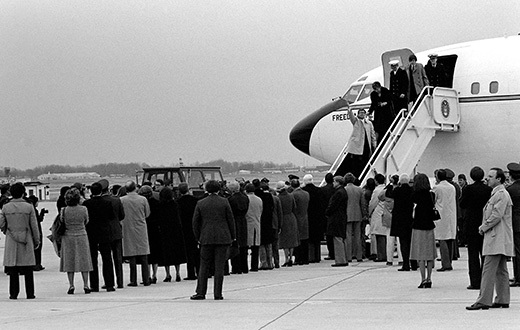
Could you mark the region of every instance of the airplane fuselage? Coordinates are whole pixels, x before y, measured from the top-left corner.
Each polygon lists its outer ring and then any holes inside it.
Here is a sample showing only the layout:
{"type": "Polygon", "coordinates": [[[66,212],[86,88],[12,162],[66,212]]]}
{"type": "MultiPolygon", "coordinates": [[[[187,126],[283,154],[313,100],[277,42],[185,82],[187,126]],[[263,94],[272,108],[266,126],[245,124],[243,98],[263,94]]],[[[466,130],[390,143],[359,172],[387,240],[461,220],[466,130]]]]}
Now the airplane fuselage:
{"type": "MultiPolygon", "coordinates": [[[[470,42],[433,49],[416,54],[419,63],[426,65],[429,53],[437,53],[439,57],[449,59],[455,66],[451,68],[453,78],[451,82],[458,94],[461,113],[460,128],[458,132],[437,132],[418,163],[416,171],[432,175],[436,168],[450,168],[456,173],[468,173],[472,167],[478,165],[485,169],[492,167],[504,167],[507,163],[520,160],[520,62],[518,58],[520,51],[520,36],[507,37],[470,42]]],[[[346,110],[340,102],[336,101],[316,111],[298,123],[293,129],[290,136],[291,141],[297,148],[313,157],[326,163],[332,164],[347,142],[353,129],[346,110]]],[[[381,66],[366,73],[353,83],[343,97],[343,102],[348,102],[353,109],[369,108],[371,85],[374,81],[384,82],[384,68],[381,66]]],[[[401,59],[404,65],[407,59],[401,59]]]]}

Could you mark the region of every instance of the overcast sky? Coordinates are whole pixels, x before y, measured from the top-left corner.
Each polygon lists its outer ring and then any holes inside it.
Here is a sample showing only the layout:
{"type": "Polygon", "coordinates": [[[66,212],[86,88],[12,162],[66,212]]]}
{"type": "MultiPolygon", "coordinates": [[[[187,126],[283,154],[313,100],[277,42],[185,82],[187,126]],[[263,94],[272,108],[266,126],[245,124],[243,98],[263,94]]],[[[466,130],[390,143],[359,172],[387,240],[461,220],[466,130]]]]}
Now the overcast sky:
{"type": "Polygon", "coordinates": [[[419,51],[453,43],[519,34],[520,1],[348,1],[215,0],[195,1],[123,0],[119,1],[69,0],[60,1],[0,0],[0,122],[1,126],[0,165],[25,169],[48,164],[88,165],[109,162],[144,162],[154,165],[171,165],[181,156],[186,164],[222,158],[229,161],[290,161],[299,165],[320,163],[300,153],[289,143],[288,132],[302,118],[347,90],[348,86],[363,73],[379,65],[382,51],[405,47],[419,51]]]}

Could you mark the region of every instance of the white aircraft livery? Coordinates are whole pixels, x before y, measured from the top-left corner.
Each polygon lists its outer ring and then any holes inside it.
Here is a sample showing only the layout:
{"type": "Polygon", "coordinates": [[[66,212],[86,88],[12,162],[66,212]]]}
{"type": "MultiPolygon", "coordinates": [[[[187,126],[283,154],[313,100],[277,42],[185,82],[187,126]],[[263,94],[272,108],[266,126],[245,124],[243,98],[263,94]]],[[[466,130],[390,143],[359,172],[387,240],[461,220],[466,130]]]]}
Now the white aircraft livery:
{"type": "MultiPolygon", "coordinates": [[[[463,173],[468,174],[472,166],[480,166],[486,171],[492,167],[506,168],[507,163],[520,161],[520,35],[462,43],[433,49],[415,54],[419,63],[426,65],[429,54],[435,53],[447,72],[448,87],[425,87],[411,109],[400,113],[387,133],[385,140],[377,148],[362,175],[364,179],[377,171],[386,175],[405,173],[411,174],[424,173],[431,177],[436,168],[451,168],[456,174],[463,173]]],[[[310,114],[295,125],[290,134],[290,141],[298,149],[316,159],[332,165],[331,172],[335,172],[345,157],[345,148],[352,131],[352,124],[349,119],[347,105],[356,110],[369,108],[373,82],[378,81],[388,88],[389,84],[390,60],[399,60],[401,68],[406,68],[411,51],[406,48],[387,52],[382,55],[382,66],[369,71],[352,83],[344,96],[336,99],[310,114]]]]}

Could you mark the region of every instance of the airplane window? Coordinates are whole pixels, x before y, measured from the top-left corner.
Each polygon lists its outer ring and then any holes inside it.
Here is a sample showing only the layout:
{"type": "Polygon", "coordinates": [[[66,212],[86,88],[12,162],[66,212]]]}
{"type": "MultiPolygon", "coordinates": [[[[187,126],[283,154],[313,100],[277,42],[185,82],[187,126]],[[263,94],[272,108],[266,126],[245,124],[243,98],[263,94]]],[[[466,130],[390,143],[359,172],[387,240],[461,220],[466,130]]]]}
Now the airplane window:
{"type": "Polygon", "coordinates": [[[480,90],[480,84],[478,82],[474,82],[473,84],[472,82],[471,89],[471,94],[479,94],[480,90]]]}
{"type": "Polygon", "coordinates": [[[498,89],[499,85],[497,81],[492,81],[490,84],[489,88],[489,92],[492,93],[497,93],[498,91],[498,89]]]}
{"type": "Polygon", "coordinates": [[[345,94],[343,98],[350,104],[355,102],[360,92],[363,85],[354,85],[356,86],[351,86],[347,92],[345,94]]]}
{"type": "Polygon", "coordinates": [[[366,84],[363,89],[359,98],[359,100],[364,99],[368,97],[370,97],[371,92],[373,91],[372,86],[372,84],[366,84]]]}

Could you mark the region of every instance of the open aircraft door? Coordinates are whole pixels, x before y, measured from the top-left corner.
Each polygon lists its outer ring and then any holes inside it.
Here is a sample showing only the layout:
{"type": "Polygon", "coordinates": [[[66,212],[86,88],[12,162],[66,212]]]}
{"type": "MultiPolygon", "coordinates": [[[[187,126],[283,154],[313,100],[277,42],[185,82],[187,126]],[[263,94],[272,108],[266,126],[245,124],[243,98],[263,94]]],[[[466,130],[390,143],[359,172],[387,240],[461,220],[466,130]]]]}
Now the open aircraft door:
{"type": "Polygon", "coordinates": [[[406,48],[402,49],[394,50],[383,53],[381,57],[384,75],[384,86],[389,89],[390,85],[390,73],[391,69],[388,62],[392,60],[399,60],[399,65],[403,70],[407,67],[409,63],[408,59],[410,55],[414,54],[412,51],[406,48]]]}

